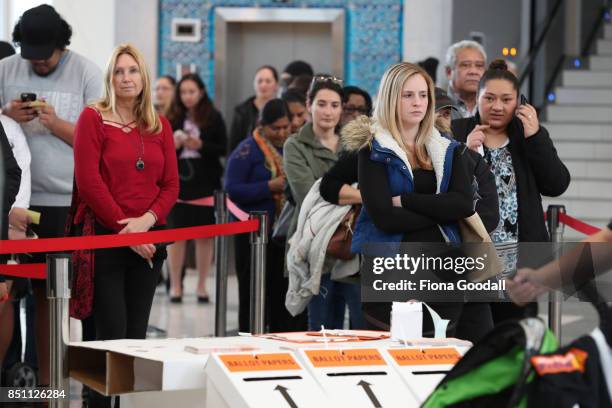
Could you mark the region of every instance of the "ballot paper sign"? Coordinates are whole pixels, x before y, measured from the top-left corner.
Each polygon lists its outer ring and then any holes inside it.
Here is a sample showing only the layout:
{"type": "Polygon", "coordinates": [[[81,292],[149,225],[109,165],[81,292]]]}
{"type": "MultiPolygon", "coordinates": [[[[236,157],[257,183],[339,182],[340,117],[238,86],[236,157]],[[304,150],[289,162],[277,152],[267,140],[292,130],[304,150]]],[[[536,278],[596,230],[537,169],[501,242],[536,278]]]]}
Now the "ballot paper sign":
{"type": "Polygon", "coordinates": [[[319,384],[331,402],[328,406],[348,407],[355,408],[362,407],[366,408],[379,407],[418,407],[417,398],[404,383],[379,349],[373,348],[345,349],[303,349],[298,351],[298,356],[319,384]]]}
{"type": "Polygon", "coordinates": [[[206,367],[207,383],[207,391],[206,406],[218,408],[275,407],[286,408],[305,407],[320,408],[329,406],[329,401],[311,375],[297,360],[292,352],[260,352],[258,353],[218,353],[212,354],[206,367]]]}
{"type": "Polygon", "coordinates": [[[389,348],[383,351],[390,357],[391,364],[397,371],[407,387],[417,396],[419,405],[422,404],[448,372],[459,360],[462,355],[460,349],[453,347],[402,347],[400,348],[389,348]]]}

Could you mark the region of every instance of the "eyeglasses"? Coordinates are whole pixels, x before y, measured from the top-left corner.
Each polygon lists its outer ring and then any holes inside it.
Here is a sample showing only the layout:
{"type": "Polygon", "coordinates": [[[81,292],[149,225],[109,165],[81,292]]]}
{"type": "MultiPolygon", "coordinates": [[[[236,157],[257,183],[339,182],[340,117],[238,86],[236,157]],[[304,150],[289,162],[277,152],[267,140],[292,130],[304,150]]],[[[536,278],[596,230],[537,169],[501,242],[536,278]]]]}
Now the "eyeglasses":
{"type": "Polygon", "coordinates": [[[312,80],[312,81],[311,85],[315,83],[324,82],[331,82],[338,85],[342,86],[344,81],[340,78],[330,75],[315,75],[312,80]]]}

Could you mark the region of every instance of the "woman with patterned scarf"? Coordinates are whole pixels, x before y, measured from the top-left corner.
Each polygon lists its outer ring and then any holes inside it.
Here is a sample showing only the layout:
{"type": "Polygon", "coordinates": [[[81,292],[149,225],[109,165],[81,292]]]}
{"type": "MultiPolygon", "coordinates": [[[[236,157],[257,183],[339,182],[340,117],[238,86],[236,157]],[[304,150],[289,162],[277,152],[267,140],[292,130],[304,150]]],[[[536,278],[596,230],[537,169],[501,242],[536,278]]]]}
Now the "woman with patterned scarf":
{"type": "MultiPolygon", "coordinates": [[[[264,211],[268,213],[269,225],[268,232],[272,232],[272,226],[284,203],[285,176],[282,159],[283,145],[290,132],[291,126],[291,115],[286,103],[280,99],[273,99],[266,103],[260,112],[258,125],[251,136],[241,142],[231,154],[227,163],[225,179],[225,188],[230,198],[244,211],[264,211]]],[[[284,307],[284,296],[287,290],[288,280],[283,275],[284,247],[270,240],[267,246],[266,305],[266,318],[267,330],[271,332],[290,331],[300,328],[298,320],[290,315],[284,307]]],[[[249,332],[250,300],[250,246],[248,233],[235,236],[235,257],[239,296],[239,331],[249,332]]]]}

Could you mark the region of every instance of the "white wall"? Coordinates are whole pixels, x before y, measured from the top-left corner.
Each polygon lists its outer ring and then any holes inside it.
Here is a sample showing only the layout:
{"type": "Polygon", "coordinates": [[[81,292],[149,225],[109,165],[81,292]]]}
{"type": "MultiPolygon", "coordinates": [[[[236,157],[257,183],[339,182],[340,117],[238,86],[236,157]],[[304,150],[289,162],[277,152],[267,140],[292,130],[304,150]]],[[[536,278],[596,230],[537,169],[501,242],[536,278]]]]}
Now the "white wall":
{"type": "Polygon", "coordinates": [[[451,44],[452,38],[452,14],[453,0],[404,0],[404,26],[403,61],[416,62],[429,57],[436,57],[440,62],[437,73],[438,85],[446,84],[446,77],[444,71],[444,62],[446,50],[451,44]]]}
{"type": "Polygon", "coordinates": [[[56,9],[69,23],[73,29],[73,36],[70,49],[94,61],[101,69],[105,68],[107,61],[115,46],[121,43],[129,42],[136,46],[143,54],[152,74],[155,75],[157,67],[158,29],[158,0],[54,0],[53,4],[56,9]]]}
{"type": "Polygon", "coordinates": [[[115,45],[115,0],[96,0],[92,1],[74,0],[54,0],[53,4],[56,9],[71,26],[73,31],[73,35],[69,49],[74,51],[88,58],[98,65],[103,70],[107,61],[115,45]]]}
{"type": "MultiPolygon", "coordinates": [[[[158,15],[159,9],[158,0],[116,0],[115,15],[115,43],[117,44],[129,42],[139,49],[143,55],[152,75],[156,77],[158,61],[158,15]]],[[[99,1],[107,1],[105,0],[96,0],[99,1]]]]}

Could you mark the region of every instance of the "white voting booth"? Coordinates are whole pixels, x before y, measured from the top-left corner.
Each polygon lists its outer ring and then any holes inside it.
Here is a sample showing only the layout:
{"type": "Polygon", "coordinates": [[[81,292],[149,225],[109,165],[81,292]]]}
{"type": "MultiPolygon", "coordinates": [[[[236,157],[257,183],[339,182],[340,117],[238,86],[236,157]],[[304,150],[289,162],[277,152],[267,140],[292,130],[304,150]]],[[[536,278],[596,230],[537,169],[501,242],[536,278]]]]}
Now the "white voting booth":
{"type": "Polygon", "coordinates": [[[417,406],[423,403],[447,373],[461,357],[462,353],[460,349],[455,347],[430,347],[395,347],[387,348],[383,351],[407,387],[411,389],[418,402],[417,406]]]}
{"type": "Polygon", "coordinates": [[[381,407],[417,407],[418,405],[416,397],[409,388],[405,386],[396,371],[385,358],[380,350],[375,348],[360,348],[354,349],[349,348],[345,349],[305,349],[298,352],[301,359],[323,389],[329,399],[328,406],[362,408],[381,407]]]}
{"type": "Polygon", "coordinates": [[[207,382],[207,390],[206,407],[235,408],[302,407],[319,408],[327,406],[328,400],[310,374],[297,360],[292,352],[274,353],[213,354],[209,360],[206,368],[207,382]]]}

